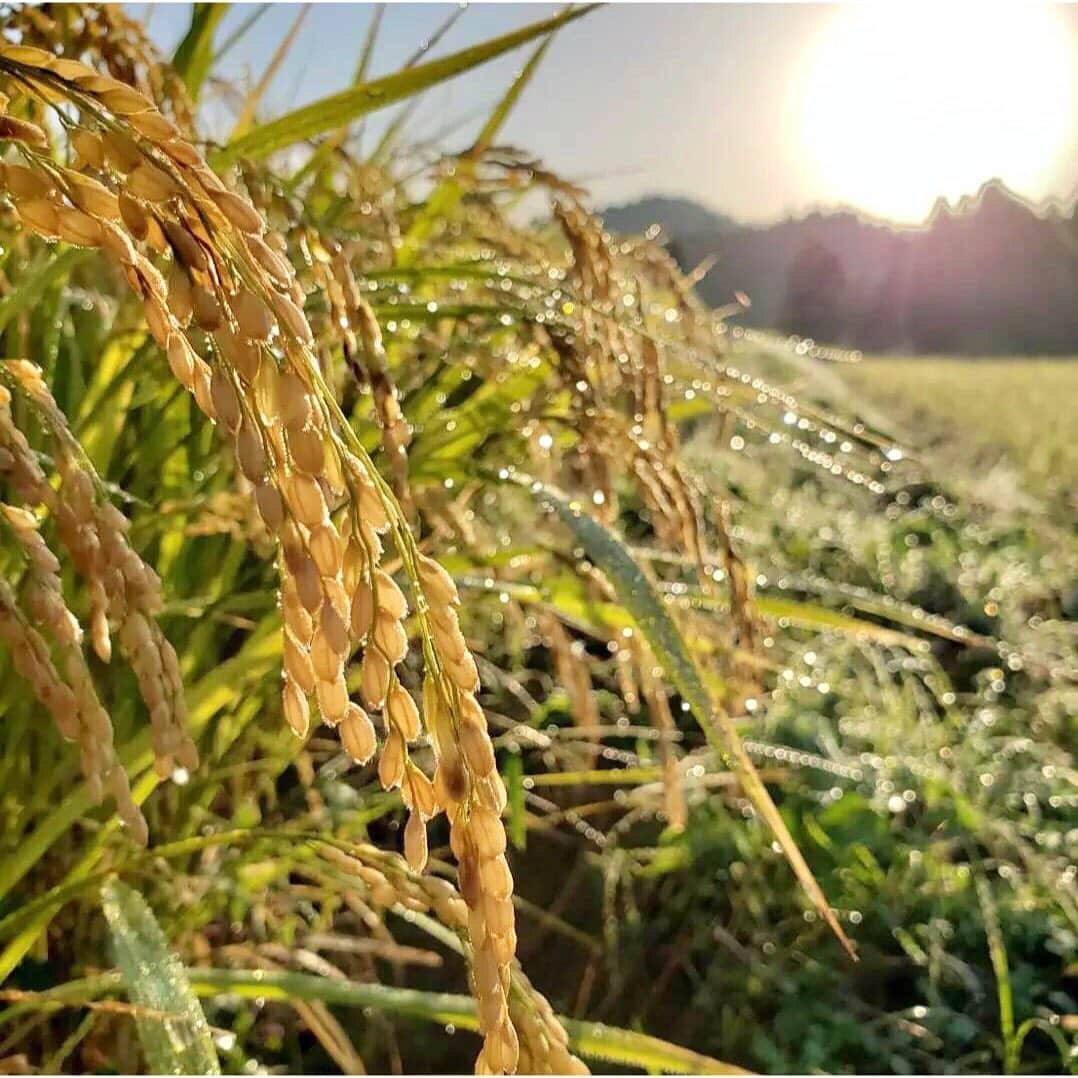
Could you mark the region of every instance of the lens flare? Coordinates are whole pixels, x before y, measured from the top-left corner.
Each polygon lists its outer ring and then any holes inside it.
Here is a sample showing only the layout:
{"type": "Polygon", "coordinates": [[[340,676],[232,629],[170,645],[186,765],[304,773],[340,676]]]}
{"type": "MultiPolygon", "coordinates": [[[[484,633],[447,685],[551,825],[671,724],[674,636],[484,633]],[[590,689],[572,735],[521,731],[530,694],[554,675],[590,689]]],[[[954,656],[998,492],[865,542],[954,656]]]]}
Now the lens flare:
{"type": "Polygon", "coordinates": [[[1021,193],[1036,193],[1078,148],[1076,114],[1078,50],[1070,27],[1057,7],[1039,4],[913,5],[869,4],[838,9],[807,48],[791,109],[800,150],[825,198],[847,202],[874,213],[905,220],[920,220],[940,195],[953,199],[974,192],[985,181],[996,176],[1021,193]]]}

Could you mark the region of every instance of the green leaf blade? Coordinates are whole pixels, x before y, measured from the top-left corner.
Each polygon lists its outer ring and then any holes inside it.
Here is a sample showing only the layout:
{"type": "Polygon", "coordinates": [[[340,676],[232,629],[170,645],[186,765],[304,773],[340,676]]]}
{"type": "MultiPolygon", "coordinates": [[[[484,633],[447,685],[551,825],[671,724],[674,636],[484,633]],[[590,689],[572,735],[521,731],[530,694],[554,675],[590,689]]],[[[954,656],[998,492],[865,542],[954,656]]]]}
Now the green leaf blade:
{"type": "Polygon", "coordinates": [[[115,955],[129,999],[140,1008],[160,1013],[153,1016],[143,1014],[136,1017],[137,1029],[151,1072],[159,1074],[220,1074],[220,1069],[207,1021],[193,992],[182,964],[172,951],[146,902],[138,892],[115,879],[102,886],[102,907],[108,923],[115,955]]]}
{"type": "Polygon", "coordinates": [[[852,946],[835,917],[825,897],[740,740],[730,716],[712,703],[701,675],[677,627],[649,579],[619,537],[554,488],[525,476],[513,475],[510,480],[530,491],[538,502],[561,519],[579,539],[588,558],[603,571],[618,594],[618,598],[646,638],[672,685],[688,704],[709,741],[728,756],[739,774],[744,792],[773,831],[801,885],[851,957],[856,957],[852,946]]]}
{"type": "MultiPolygon", "coordinates": [[[[376,983],[361,983],[290,972],[201,969],[189,970],[194,991],[207,997],[223,992],[247,998],[263,998],[286,1002],[319,1000],[340,1005],[366,1007],[441,1024],[451,1023],[462,1029],[478,1030],[475,1000],[471,997],[395,987],[376,983]]],[[[559,1017],[569,1035],[569,1043],[575,1052],[588,1057],[654,1072],[677,1074],[745,1074],[740,1068],[651,1036],[595,1022],[577,1021],[559,1017]]]]}
{"type": "Polygon", "coordinates": [[[213,39],[217,28],[230,6],[226,3],[195,3],[193,7],[189,30],[177,48],[172,61],[173,66],[184,81],[192,100],[197,101],[200,91],[212,65],[214,57],[213,39]]]}
{"type": "Polygon", "coordinates": [[[294,144],[345,126],[357,118],[411,96],[478,66],[565,25],[589,12],[596,5],[586,5],[453,54],[329,96],[252,130],[212,156],[211,163],[217,168],[241,158],[260,158],[294,144]]]}
{"type": "Polygon", "coordinates": [[[72,271],[92,254],[88,250],[72,247],[66,247],[55,253],[50,250],[34,263],[30,272],[23,271],[21,278],[0,301],[0,334],[19,314],[32,310],[50,288],[64,286],[72,271]]]}

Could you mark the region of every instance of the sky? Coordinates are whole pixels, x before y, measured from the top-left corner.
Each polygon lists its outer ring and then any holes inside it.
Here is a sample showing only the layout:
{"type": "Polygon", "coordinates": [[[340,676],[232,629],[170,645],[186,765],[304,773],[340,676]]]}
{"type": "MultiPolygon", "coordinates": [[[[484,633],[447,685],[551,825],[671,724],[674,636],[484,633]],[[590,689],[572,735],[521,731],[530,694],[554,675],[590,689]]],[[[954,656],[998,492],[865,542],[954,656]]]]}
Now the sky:
{"type": "MultiPolygon", "coordinates": [[[[938,194],[954,200],[995,176],[1031,201],[1078,194],[1078,6],[982,1],[974,6],[909,1],[853,5],[791,4],[613,4],[594,11],[559,32],[498,140],[525,149],[557,173],[586,187],[599,207],[654,193],[688,197],[743,220],[768,222],[820,205],[844,204],[902,221],[923,219],[938,194]]],[[[264,100],[263,115],[273,116],[349,86],[374,8],[368,4],[315,4],[264,100]]],[[[413,119],[413,137],[443,136],[446,149],[464,149],[528,56],[527,46],[431,91],[413,119]]],[[[378,38],[370,75],[391,74],[455,11],[452,4],[389,4],[378,38]]],[[[471,4],[430,55],[444,55],[557,13],[549,4],[471,4]]],[[[222,69],[242,86],[257,81],[301,7],[282,3],[269,9],[229,54],[222,69]]],[[[150,7],[150,34],[169,52],[185,32],[190,6],[157,4],[150,7]]],[[[221,42],[254,8],[235,4],[217,33],[221,42]]],[[[371,140],[393,112],[385,109],[369,122],[371,140]]],[[[144,16],[148,7],[135,4],[128,10],[144,16]]]]}

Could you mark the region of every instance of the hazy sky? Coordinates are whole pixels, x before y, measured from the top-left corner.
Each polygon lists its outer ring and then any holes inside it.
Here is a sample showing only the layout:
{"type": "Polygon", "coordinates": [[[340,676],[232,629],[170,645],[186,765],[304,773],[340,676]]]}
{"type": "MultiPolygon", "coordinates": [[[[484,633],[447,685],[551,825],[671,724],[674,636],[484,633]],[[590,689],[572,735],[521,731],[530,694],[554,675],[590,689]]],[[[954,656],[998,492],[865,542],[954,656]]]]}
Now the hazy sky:
{"type": "MultiPolygon", "coordinates": [[[[850,202],[873,212],[915,219],[927,212],[936,193],[955,198],[996,174],[1028,198],[1068,197],[1078,191],[1078,7],[982,2],[973,8],[907,3],[864,5],[609,5],[561,30],[499,139],[529,150],[558,173],[586,185],[599,205],[652,193],[686,195],[745,219],[773,219],[818,203],[850,202]]],[[[315,5],[266,99],[265,112],[275,114],[349,85],[374,5],[315,5]]],[[[415,118],[414,133],[429,136],[458,121],[447,148],[462,149],[528,55],[523,49],[431,91],[415,118]]],[[[455,8],[447,4],[388,5],[371,70],[374,76],[394,71],[455,8]]],[[[553,14],[558,9],[548,4],[472,4],[431,55],[448,53],[553,14]]],[[[255,81],[300,8],[284,3],[268,11],[224,63],[229,76],[255,81]]],[[[151,34],[168,50],[181,38],[189,17],[188,5],[155,5],[150,20],[151,34]]],[[[253,8],[235,5],[217,34],[221,41],[253,8]]],[[[374,131],[393,114],[388,109],[371,122],[374,131]]]]}

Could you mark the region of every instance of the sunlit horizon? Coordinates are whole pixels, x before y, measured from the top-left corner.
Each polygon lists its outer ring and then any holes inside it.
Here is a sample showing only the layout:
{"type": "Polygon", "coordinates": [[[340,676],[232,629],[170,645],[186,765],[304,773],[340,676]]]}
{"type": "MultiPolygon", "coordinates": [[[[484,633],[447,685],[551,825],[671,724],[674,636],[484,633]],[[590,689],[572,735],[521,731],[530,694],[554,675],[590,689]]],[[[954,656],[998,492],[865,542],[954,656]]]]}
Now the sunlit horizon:
{"type": "Polygon", "coordinates": [[[907,4],[836,7],[805,48],[788,123],[805,163],[836,202],[852,205],[865,212],[903,222],[922,221],[938,198],[956,201],[994,178],[1019,191],[1044,184],[1072,149],[1076,118],[1075,62],[1059,8],[1031,4],[937,5],[907,4]]]}

